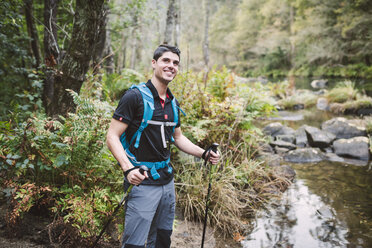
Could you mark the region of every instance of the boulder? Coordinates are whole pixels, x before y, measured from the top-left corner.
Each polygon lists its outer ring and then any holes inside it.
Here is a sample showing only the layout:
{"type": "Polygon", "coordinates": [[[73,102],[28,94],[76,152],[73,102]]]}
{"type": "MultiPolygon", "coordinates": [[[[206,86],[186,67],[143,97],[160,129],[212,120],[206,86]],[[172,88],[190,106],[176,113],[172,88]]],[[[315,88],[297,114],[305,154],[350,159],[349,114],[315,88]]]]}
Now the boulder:
{"type": "Polygon", "coordinates": [[[325,88],[327,86],[328,82],[327,80],[323,79],[317,79],[319,80],[314,80],[311,82],[311,86],[316,89],[325,88]]]}
{"type": "Polygon", "coordinates": [[[327,93],[328,91],[325,89],[321,89],[317,91],[313,91],[314,94],[317,95],[323,95],[327,93]]]}
{"type": "Polygon", "coordinates": [[[350,157],[368,161],[370,156],[369,149],[369,140],[368,138],[363,136],[358,136],[360,137],[356,137],[348,139],[342,139],[336,140],[333,144],[336,155],[350,157]]]}
{"type": "Polygon", "coordinates": [[[333,153],[333,151],[332,147],[327,147],[325,148],[321,148],[322,151],[326,153],[333,153]]]}
{"type": "Polygon", "coordinates": [[[260,159],[262,159],[267,165],[272,167],[277,166],[281,166],[281,162],[283,161],[283,157],[281,155],[275,154],[271,154],[265,153],[267,154],[260,154],[260,159]]]}
{"type": "Polygon", "coordinates": [[[274,150],[273,149],[269,144],[265,143],[264,144],[260,144],[259,148],[259,152],[262,153],[274,153],[274,150]]]}
{"type": "Polygon", "coordinates": [[[273,168],[274,174],[278,177],[285,178],[291,181],[295,178],[296,174],[295,170],[290,166],[288,165],[279,165],[281,166],[276,166],[273,168]]]}
{"type": "Polygon", "coordinates": [[[293,105],[293,110],[301,110],[305,108],[305,105],[301,103],[298,103],[293,105]]]}
{"type": "Polygon", "coordinates": [[[278,135],[290,135],[294,134],[295,131],[291,128],[284,126],[280,123],[279,122],[275,122],[269,124],[263,128],[263,132],[267,135],[269,135],[273,137],[275,137],[278,135]]]}
{"type": "Polygon", "coordinates": [[[276,136],[276,140],[277,140],[288,142],[293,144],[295,140],[295,136],[293,135],[278,135],[276,136]]]}
{"type": "Polygon", "coordinates": [[[336,135],[333,134],[329,132],[323,131],[315,127],[308,126],[304,129],[307,136],[308,141],[310,146],[315,147],[324,148],[329,147],[336,138],[336,135]]]}
{"type": "Polygon", "coordinates": [[[294,150],[290,151],[284,156],[284,160],[288,162],[299,163],[312,163],[319,162],[325,159],[326,158],[319,148],[301,148],[294,150]]]}
{"type": "Polygon", "coordinates": [[[339,156],[334,153],[326,153],[325,156],[326,156],[326,160],[333,162],[343,162],[345,161],[344,158],[343,158],[339,156]]]}
{"type": "Polygon", "coordinates": [[[270,142],[270,145],[273,147],[278,147],[285,148],[291,150],[297,149],[295,148],[297,147],[293,144],[285,141],[279,140],[274,141],[270,142]]]}
{"type": "Polygon", "coordinates": [[[357,125],[351,121],[349,121],[345,118],[341,117],[337,117],[329,120],[325,122],[321,125],[322,130],[335,134],[337,139],[348,139],[353,137],[362,136],[367,136],[366,130],[365,127],[357,125]]]}
{"type": "Polygon", "coordinates": [[[275,152],[279,155],[282,155],[288,152],[290,150],[288,149],[283,147],[275,146],[274,148],[275,152]]]}
{"type": "Polygon", "coordinates": [[[318,98],[316,107],[318,108],[316,109],[323,110],[329,110],[329,103],[327,99],[328,98],[320,97],[322,98],[318,98]]]}
{"type": "Polygon", "coordinates": [[[299,147],[306,147],[308,143],[307,136],[305,130],[306,127],[309,127],[306,125],[302,125],[302,126],[298,128],[295,132],[295,144],[299,147]]]}

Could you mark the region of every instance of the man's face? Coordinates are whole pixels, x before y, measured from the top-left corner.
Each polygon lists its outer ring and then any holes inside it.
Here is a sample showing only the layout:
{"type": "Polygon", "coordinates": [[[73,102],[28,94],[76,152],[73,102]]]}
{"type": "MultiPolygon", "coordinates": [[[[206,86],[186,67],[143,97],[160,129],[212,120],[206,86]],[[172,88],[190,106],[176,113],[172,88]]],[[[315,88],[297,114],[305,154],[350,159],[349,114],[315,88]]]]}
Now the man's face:
{"type": "Polygon", "coordinates": [[[154,76],[160,81],[167,84],[173,80],[177,74],[179,65],[179,58],[177,54],[168,51],[164,53],[161,57],[160,56],[156,62],[153,58],[152,62],[152,66],[154,70],[154,76]]]}

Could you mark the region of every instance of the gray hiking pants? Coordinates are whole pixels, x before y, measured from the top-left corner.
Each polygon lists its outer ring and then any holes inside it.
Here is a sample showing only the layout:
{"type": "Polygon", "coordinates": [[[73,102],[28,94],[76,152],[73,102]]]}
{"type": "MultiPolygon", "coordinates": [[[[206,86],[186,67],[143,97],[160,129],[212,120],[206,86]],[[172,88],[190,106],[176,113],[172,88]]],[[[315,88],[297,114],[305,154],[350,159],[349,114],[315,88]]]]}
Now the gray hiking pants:
{"type": "Polygon", "coordinates": [[[172,230],[175,213],[175,197],[174,180],[165,185],[142,185],[133,187],[131,192],[129,193],[127,202],[126,203],[125,226],[124,232],[122,238],[122,248],[170,248],[172,230]]]}

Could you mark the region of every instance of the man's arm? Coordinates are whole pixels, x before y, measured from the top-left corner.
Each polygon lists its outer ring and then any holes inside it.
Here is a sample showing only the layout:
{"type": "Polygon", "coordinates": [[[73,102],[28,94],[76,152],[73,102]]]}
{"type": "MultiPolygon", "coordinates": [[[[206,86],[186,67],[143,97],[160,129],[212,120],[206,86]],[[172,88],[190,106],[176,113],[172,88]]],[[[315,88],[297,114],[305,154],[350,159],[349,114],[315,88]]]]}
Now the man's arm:
{"type": "MultiPolygon", "coordinates": [[[[134,167],[129,160],[120,141],[120,137],[127,128],[128,124],[119,121],[115,119],[112,119],[108,131],[106,141],[108,147],[116,159],[119,163],[121,167],[124,172],[130,169],[134,167]]],[[[136,185],[140,184],[144,179],[148,177],[146,171],[144,176],[137,170],[132,170],[127,176],[129,183],[136,185]]]]}
{"type": "MultiPolygon", "coordinates": [[[[174,137],[175,141],[175,145],[182,151],[191,155],[201,158],[205,150],[191,142],[188,138],[183,135],[180,127],[176,128],[175,127],[174,137]]],[[[220,156],[219,153],[215,153],[211,150],[211,155],[209,161],[213,164],[219,163],[218,162],[220,156]]]]}

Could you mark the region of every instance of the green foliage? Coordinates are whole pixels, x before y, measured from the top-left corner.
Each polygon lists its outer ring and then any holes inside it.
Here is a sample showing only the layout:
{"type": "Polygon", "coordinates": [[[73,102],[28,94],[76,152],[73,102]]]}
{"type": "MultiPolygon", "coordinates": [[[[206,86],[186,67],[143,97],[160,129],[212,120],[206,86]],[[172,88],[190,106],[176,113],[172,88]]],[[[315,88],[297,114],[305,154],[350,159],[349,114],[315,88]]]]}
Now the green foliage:
{"type": "Polygon", "coordinates": [[[116,74],[114,74],[106,75],[106,77],[103,82],[103,93],[106,99],[110,101],[115,101],[120,99],[126,90],[130,88],[133,84],[138,84],[145,81],[145,77],[141,74],[131,69],[123,69],[120,75],[116,74]]]}
{"type": "Polygon", "coordinates": [[[365,118],[366,120],[366,130],[367,134],[371,136],[372,134],[372,117],[367,117],[365,118]]]}
{"type": "Polygon", "coordinates": [[[357,93],[357,91],[353,82],[349,81],[344,81],[346,82],[341,82],[339,83],[331,90],[326,94],[327,99],[331,102],[339,103],[343,103],[347,101],[355,100],[357,93]]]}
{"type": "Polygon", "coordinates": [[[209,72],[209,77],[207,83],[206,91],[203,91],[204,87],[203,76],[192,73],[185,73],[178,76],[172,84],[178,87],[170,87],[177,98],[181,103],[182,108],[187,115],[186,117],[182,118],[182,128],[186,136],[191,140],[205,146],[213,142],[223,143],[232,141],[241,136],[243,132],[248,131],[254,133],[258,131],[250,124],[252,120],[259,117],[271,115],[276,110],[268,93],[264,91],[261,84],[256,84],[254,89],[244,84],[236,83],[233,74],[226,69],[222,69],[221,71],[213,70],[209,72]],[[245,130],[241,128],[244,127],[252,127],[252,130],[245,130]]]}
{"type": "Polygon", "coordinates": [[[211,57],[220,59],[215,61],[216,64],[221,64],[220,60],[243,75],[256,76],[260,75],[273,76],[286,75],[290,70],[294,75],[307,76],[338,76],[371,78],[370,68],[372,59],[372,33],[371,29],[372,21],[367,1],[356,2],[342,0],[322,1],[318,0],[310,1],[306,0],[284,1],[267,0],[261,1],[251,0],[233,1],[220,2],[219,8],[211,19],[211,37],[216,37],[210,41],[213,49],[211,57]]]}
{"type": "MultiPolygon", "coordinates": [[[[210,224],[231,235],[236,231],[241,231],[243,227],[243,219],[254,212],[259,205],[267,199],[266,189],[272,182],[268,169],[263,167],[261,163],[253,159],[259,143],[263,138],[261,131],[253,124],[253,120],[260,117],[272,115],[275,111],[274,102],[270,95],[270,91],[261,84],[257,84],[249,86],[243,83],[238,83],[233,74],[224,68],[220,71],[212,70],[206,83],[206,91],[203,91],[204,85],[203,76],[188,72],[180,75],[170,86],[187,115],[182,121],[182,129],[185,135],[202,147],[206,147],[213,142],[220,143],[219,150],[222,155],[221,170],[216,166],[211,166],[212,173],[213,187],[210,204],[210,224]]],[[[176,180],[178,200],[178,205],[183,210],[185,218],[202,221],[204,215],[205,199],[207,193],[208,179],[205,170],[200,170],[200,161],[196,161],[191,157],[186,156],[182,153],[178,153],[177,159],[174,163],[177,171],[182,171],[182,173],[176,173],[176,180]]]]}
{"type": "Polygon", "coordinates": [[[305,109],[306,108],[309,108],[315,106],[317,102],[318,96],[311,92],[306,90],[297,90],[295,94],[289,96],[282,99],[278,101],[279,106],[283,108],[284,109],[291,110],[295,109],[297,105],[303,105],[305,109]]]}
{"type": "Polygon", "coordinates": [[[0,6],[0,84],[2,88],[0,92],[0,120],[5,120],[8,113],[7,111],[14,106],[24,104],[20,98],[15,98],[14,95],[23,91],[30,91],[31,85],[27,77],[28,71],[27,66],[31,64],[32,60],[28,53],[27,47],[28,41],[27,35],[24,30],[24,26],[23,19],[19,11],[23,4],[23,1],[16,0],[14,1],[1,1],[0,6]]]}
{"type": "Polygon", "coordinates": [[[19,201],[21,194],[27,194],[22,188],[30,182],[34,182],[34,187],[41,189],[51,186],[53,196],[56,203],[46,205],[58,216],[62,216],[66,223],[70,223],[84,237],[94,236],[101,227],[104,216],[111,211],[118,198],[121,178],[120,169],[116,169],[112,166],[115,162],[104,144],[106,132],[113,111],[113,107],[107,103],[96,100],[85,99],[71,91],[77,108],[76,113],[72,114],[65,118],[60,116],[60,120],[50,120],[42,114],[36,114],[24,122],[1,122],[1,155],[4,159],[0,161],[1,184],[12,184],[15,189],[14,198],[18,203],[17,211],[18,217],[23,212],[29,211],[31,207],[39,207],[40,205],[37,200],[43,197],[40,189],[31,195],[33,200],[19,201]]]}

